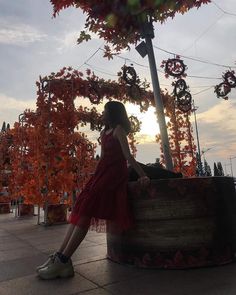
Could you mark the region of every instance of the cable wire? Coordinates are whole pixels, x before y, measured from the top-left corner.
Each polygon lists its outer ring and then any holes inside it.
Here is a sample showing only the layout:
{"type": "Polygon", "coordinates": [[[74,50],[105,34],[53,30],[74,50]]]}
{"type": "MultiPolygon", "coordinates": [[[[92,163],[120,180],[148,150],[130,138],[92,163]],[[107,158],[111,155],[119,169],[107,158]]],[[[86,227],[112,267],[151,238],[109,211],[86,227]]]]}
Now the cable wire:
{"type": "Polygon", "coordinates": [[[210,86],[209,88],[205,89],[191,95],[195,96],[202,93],[207,91],[213,88],[215,86],[210,86]]]}
{"type": "Polygon", "coordinates": [[[202,63],[206,64],[213,65],[226,68],[236,68],[236,66],[233,66],[221,64],[217,63],[204,60],[199,58],[195,58],[179,54],[166,50],[155,45],[152,46],[157,49],[166,53],[171,54],[176,56],[176,55],[181,57],[187,59],[202,63]]]}
{"type": "Polygon", "coordinates": [[[231,13],[226,11],[222,8],[216,3],[213,1],[211,2],[221,11],[225,14],[233,16],[236,16],[236,13],[231,13]]]}
{"type": "Polygon", "coordinates": [[[82,67],[84,65],[96,55],[101,48],[102,45],[100,45],[98,49],[87,59],[85,60],[87,61],[83,61],[85,62],[81,64],[78,68],[78,69],[82,67]]]}

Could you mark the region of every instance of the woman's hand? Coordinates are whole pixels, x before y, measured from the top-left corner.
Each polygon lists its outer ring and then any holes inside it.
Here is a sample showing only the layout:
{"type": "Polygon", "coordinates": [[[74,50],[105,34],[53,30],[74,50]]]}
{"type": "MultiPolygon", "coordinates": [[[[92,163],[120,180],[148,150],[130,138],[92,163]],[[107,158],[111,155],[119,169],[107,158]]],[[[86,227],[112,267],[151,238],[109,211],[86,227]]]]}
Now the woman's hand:
{"type": "Polygon", "coordinates": [[[150,183],[150,178],[147,176],[143,176],[139,178],[138,181],[142,186],[147,187],[150,183]]]}

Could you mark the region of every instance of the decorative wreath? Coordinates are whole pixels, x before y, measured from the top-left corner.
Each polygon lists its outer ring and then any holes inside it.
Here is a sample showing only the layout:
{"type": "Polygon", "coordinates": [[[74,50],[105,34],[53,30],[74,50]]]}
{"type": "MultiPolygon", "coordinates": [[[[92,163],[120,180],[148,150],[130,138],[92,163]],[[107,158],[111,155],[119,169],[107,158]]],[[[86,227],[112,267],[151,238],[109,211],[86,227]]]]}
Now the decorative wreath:
{"type": "Polygon", "coordinates": [[[180,92],[186,91],[187,87],[188,88],[186,83],[184,79],[180,79],[178,80],[177,80],[174,86],[174,95],[177,97],[180,92]]]}
{"type": "Polygon", "coordinates": [[[128,88],[128,93],[131,98],[136,101],[140,101],[142,97],[142,95],[140,87],[137,85],[134,84],[132,85],[128,88]]]}
{"type": "Polygon", "coordinates": [[[180,92],[177,96],[177,101],[178,105],[189,105],[190,103],[190,106],[192,101],[192,97],[190,93],[191,92],[186,91],[184,91],[180,92]]]}
{"type": "Polygon", "coordinates": [[[146,111],[148,110],[149,106],[150,105],[148,100],[140,100],[139,104],[140,106],[140,110],[141,112],[146,111]]]}
{"type": "Polygon", "coordinates": [[[41,87],[42,91],[46,92],[46,93],[50,92],[50,80],[41,80],[41,87]]]}
{"type": "Polygon", "coordinates": [[[221,84],[215,86],[215,90],[214,92],[218,95],[216,96],[221,98],[225,96],[231,92],[231,88],[229,84],[225,82],[224,82],[220,83],[221,84]]]}
{"type": "Polygon", "coordinates": [[[165,64],[165,70],[166,74],[170,75],[171,76],[179,78],[180,77],[183,75],[186,69],[186,67],[183,61],[184,60],[182,60],[178,58],[174,58],[172,59],[168,59],[165,64]]]}
{"type": "Polygon", "coordinates": [[[185,113],[186,113],[192,110],[192,108],[191,104],[185,105],[183,105],[179,104],[178,106],[179,110],[180,110],[185,113]]]}
{"type": "Polygon", "coordinates": [[[88,152],[92,152],[93,151],[93,147],[92,144],[88,143],[90,144],[87,144],[86,149],[88,152]]]}
{"type": "Polygon", "coordinates": [[[192,98],[191,94],[187,91],[183,90],[185,91],[178,92],[180,93],[177,96],[177,106],[179,109],[180,110],[185,113],[186,112],[187,112],[191,111],[192,107],[192,98]]]}
{"type": "Polygon", "coordinates": [[[233,71],[227,71],[223,76],[223,78],[224,82],[230,86],[232,88],[236,87],[236,79],[235,72],[233,71]]]}
{"type": "Polygon", "coordinates": [[[132,86],[132,85],[136,84],[137,76],[136,72],[133,66],[123,66],[123,74],[122,76],[125,81],[127,84],[132,86]]]}
{"type": "Polygon", "coordinates": [[[94,104],[99,104],[101,101],[101,96],[99,92],[98,86],[95,84],[91,85],[90,85],[88,97],[91,103],[94,104]]]}
{"type": "Polygon", "coordinates": [[[136,117],[132,115],[129,117],[129,119],[131,126],[131,131],[132,133],[139,132],[141,128],[141,124],[137,117],[136,117]]]}

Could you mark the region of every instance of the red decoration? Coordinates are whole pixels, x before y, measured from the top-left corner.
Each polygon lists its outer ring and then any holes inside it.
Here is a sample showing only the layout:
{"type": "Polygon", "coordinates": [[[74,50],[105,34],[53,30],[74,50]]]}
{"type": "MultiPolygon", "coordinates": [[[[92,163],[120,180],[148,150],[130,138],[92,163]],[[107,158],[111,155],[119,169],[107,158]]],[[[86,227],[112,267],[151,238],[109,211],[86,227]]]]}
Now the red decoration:
{"type": "Polygon", "coordinates": [[[215,91],[214,91],[217,95],[218,98],[224,98],[224,100],[226,96],[231,92],[231,88],[228,83],[224,82],[220,83],[219,85],[215,86],[215,91]]]}
{"type": "Polygon", "coordinates": [[[169,76],[172,76],[176,78],[186,77],[185,70],[187,69],[185,63],[184,65],[183,59],[182,61],[179,57],[177,58],[169,59],[165,61],[165,59],[162,63],[161,67],[164,67],[165,69],[165,75],[168,79],[169,76]]]}
{"type": "MultiPolygon", "coordinates": [[[[50,0],[54,8],[54,17],[63,9],[73,6],[81,8],[83,12],[87,14],[87,18],[85,24],[85,28],[89,30],[90,32],[98,34],[99,38],[104,38],[106,42],[110,43],[115,52],[119,52],[125,48],[129,48],[129,44],[136,44],[141,38],[141,28],[147,17],[150,16],[154,22],[158,21],[162,23],[169,17],[174,18],[175,14],[179,13],[183,14],[192,8],[196,7],[198,8],[203,4],[207,4],[211,2],[211,0],[191,0],[173,1],[169,0],[165,1],[151,1],[147,0],[141,1],[132,1],[114,0],[116,1],[104,0],[100,1],[94,0],[50,0]]],[[[78,40],[78,44],[84,41],[88,41],[91,37],[87,31],[82,31],[78,40]]],[[[110,47],[106,45],[104,57],[112,58],[112,52],[110,47]]]]}
{"type": "Polygon", "coordinates": [[[224,72],[223,79],[225,82],[226,83],[232,88],[235,88],[236,86],[236,79],[235,72],[233,71],[227,71],[225,74],[224,72]]]}

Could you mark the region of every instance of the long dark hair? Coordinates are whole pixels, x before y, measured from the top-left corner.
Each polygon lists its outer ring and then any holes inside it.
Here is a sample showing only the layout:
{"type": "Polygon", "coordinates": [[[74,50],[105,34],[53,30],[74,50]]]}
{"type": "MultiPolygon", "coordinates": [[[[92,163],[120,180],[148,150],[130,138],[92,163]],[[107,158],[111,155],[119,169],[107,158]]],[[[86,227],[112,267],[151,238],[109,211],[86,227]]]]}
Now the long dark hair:
{"type": "MultiPolygon", "coordinates": [[[[131,129],[131,125],[126,111],[125,107],[121,102],[115,101],[110,101],[105,104],[104,108],[107,112],[107,117],[109,124],[112,128],[114,128],[118,125],[121,125],[127,134],[130,133],[131,129]]],[[[107,127],[109,126],[105,126],[105,129],[109,128],[107,127]]]]}

